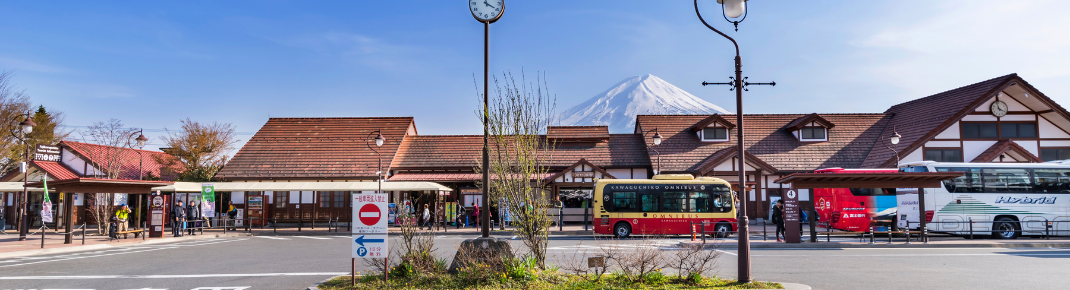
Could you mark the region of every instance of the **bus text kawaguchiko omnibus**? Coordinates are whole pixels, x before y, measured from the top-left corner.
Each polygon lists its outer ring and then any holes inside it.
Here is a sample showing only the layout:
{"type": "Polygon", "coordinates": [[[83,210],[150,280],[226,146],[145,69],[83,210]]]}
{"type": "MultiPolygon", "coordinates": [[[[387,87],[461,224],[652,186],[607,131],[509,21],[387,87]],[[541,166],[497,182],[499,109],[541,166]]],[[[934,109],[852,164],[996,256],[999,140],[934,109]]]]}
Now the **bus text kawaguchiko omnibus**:
{"type": "Polygon", "coordinates": [[[652,179],[603,179],[596,182],[594,199],[596,211],[596,219],[595,234],[612,234],[618,237],[626,237],[632,234],[691,234],[692,221],[700,233],[703,229],[699,225],[706,223],[705,231],[718,237],[726,237],[736,229],[736,219],[735,200],[729,183],[717,178],[705,177],[694,178],[690,175],[657,175],[652,179]]]}

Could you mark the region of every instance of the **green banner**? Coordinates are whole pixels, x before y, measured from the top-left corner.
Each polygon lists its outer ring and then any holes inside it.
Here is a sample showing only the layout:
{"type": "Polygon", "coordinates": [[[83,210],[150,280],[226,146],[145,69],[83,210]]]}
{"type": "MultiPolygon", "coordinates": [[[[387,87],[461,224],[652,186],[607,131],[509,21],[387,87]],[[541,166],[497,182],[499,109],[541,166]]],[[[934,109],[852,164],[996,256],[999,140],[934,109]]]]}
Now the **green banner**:
{"type": "Polygon", "coordinates": [[[214,184],[202,184],[202,191],[201,193],[202,201],[207,202],[214,202],[215,200],[215,195],[214,184]]]}

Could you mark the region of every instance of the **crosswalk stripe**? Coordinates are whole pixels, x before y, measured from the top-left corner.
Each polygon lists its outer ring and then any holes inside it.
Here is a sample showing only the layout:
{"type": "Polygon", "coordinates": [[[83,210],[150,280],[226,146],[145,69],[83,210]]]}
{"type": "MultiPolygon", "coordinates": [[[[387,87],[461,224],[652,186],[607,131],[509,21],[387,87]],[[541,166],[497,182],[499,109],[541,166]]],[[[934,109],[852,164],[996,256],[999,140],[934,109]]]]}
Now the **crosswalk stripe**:
{"type": "Polygon", "coordinates": [[[262,236],[255,236],[258,238],[272,239],[277,240],[288,240],[290,239],[276,237],[262,236]]]}

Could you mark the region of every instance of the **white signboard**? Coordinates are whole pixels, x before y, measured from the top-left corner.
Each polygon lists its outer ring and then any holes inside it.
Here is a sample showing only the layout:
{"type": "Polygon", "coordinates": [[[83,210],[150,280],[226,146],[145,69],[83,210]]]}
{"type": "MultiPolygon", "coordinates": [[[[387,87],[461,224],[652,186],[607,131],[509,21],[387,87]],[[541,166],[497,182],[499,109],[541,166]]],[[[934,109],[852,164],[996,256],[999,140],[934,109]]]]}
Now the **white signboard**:
{"type": "Polygon", "coordinates": [[[352,258],[386,258],[388,253],[387,242],[388,197],[387,194],[375,193],[352,194],[353,202],[352,241],[352,258]]]}

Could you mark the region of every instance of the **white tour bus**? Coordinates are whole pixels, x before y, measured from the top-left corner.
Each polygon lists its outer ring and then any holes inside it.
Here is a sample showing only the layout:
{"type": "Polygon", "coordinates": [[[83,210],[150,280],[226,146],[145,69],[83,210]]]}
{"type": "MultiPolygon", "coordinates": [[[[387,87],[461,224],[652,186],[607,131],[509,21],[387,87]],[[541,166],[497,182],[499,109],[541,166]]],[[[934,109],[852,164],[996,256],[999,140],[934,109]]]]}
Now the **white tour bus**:
{"type": "MultiPolygon", "coordinates": [[[[1045,235],[1046,221],[1052,221],[1051,235],[1070,233],[1070,160],[1039,163],[955,163],[927,161],[899,164],[900,172],[964,172],[964,176],[943,182],[942,188],[925,188],[925,201],[927,221],[931,223],[926,226],[930,232],[942,232],[968,236],[970,229],[969,220],[975,221],[973,228],[974,235],[990,234],[997,238],[1012,239],[1022,235],[1045,235]]],[[[903,228],[908,220],[911,229],[918,229],[919,215],[917,189],[897,189],[899,227],[903,228]]]]}

